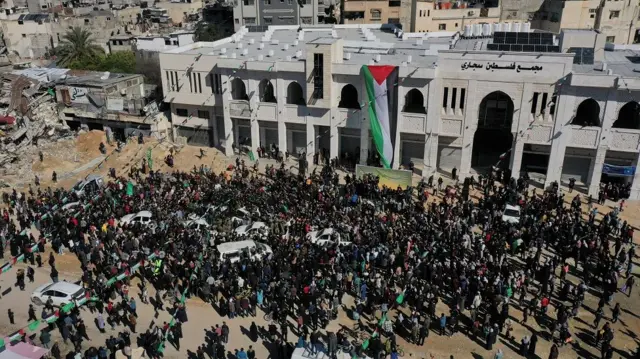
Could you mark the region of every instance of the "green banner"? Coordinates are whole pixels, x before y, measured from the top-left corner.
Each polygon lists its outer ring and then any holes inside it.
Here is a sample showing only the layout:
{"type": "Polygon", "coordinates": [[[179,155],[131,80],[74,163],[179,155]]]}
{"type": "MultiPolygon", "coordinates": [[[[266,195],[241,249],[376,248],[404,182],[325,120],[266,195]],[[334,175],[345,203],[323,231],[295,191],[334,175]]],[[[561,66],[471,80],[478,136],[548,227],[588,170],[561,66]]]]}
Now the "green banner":
{"type": "Polygon", "coordinates": [[[358,165],[356,165],[356,176],[361,179],[366,174],[368,174],[379,177],[379,185],[388,187],[394,189],[398,187],[405,188],[412,185],[412,172],[407,170],[402,170],[386,169],[377,167],[358,165]]]}
{"type": "Polygon", "coordinates": [[[127,183],[126,192],[127,196],[133,196],[134,192],[134,187],[133,183],[129,182],[127,183]]]}

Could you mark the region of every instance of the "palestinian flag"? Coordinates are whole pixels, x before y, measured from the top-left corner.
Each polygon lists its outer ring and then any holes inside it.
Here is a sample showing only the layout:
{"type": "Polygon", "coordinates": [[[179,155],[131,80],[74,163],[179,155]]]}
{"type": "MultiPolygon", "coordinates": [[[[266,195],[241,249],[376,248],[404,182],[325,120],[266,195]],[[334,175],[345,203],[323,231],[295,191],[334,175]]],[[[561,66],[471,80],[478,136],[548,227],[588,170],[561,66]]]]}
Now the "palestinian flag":
{"type": "Polygon", "coordinates": [[[368,97],[368,109],[370,120],[370,126],[374,141],[382,163],[385,168],[390,168],[393,160],[393,149],[391,120],[390,105],[394,98],[396,80],[397,76],[396,67],[388,65],[376,66],[378,65],[363,65],[362,70],[365,80],[366,90],[368,97]]]}

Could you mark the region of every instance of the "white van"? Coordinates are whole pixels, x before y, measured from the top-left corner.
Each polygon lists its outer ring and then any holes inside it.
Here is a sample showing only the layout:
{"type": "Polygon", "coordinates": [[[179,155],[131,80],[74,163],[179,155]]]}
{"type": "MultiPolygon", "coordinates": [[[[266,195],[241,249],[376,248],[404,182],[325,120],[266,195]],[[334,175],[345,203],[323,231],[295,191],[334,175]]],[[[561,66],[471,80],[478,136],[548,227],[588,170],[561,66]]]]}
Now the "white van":
{"type": "Polygon", "coordinates": [[[273,252],[270,246],[251,240],[243,240],[245,241],[229,242],[220,244],[216,247],[219,253],[221,261],[229,259],[231,263],[239,262],[242,252],[247,252],[252,260],[260,260],[272,254],[273,252]]]}
{"type": "Polygon", "coordinates": [[[102,177],[97,175],[89,175],[83,180],[78,182],[73,188],[73,189],[78,197],[81,197],[90,192],[95,191],[99,189],[104,186],[104,181],[102,177]]]}

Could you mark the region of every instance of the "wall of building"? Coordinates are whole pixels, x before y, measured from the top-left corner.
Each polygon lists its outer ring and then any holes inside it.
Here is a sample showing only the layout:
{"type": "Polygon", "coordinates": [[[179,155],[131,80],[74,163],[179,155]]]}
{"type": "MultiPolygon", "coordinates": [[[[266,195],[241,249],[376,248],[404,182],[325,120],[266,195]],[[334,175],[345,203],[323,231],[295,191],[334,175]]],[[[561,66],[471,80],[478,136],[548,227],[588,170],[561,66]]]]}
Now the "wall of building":
{"type": "Polygon", "coordinates": [[[260,25],[264,26],[275,25],[318,24],[318,0],[302,0],[303,7],[298,6],[298,0],[237,0],[233,8],[234,28],[236,32],[243,26],[260,25]]]}
{"type": "Polygon", "coordinates": [[[46,22],[39,24],[33,21],[27,21],[20,25],[17,20],[5,20],[1,22],[2,32],[8,48],[10,52],[17,54],[22,58],[38,58],[43,57],[48,49],[57,44],[55,36],[52,36],[55,23],[46,22]]]}
{"type": "Polygon", "coordinates": [[[597,29],[604,34],[607,42],[619,44],[628,44],[633,43],[635,34],[640,27],[640,5],[637,1],[633,0],[617,1],[607,0],[603,2],[604,6],[601,9],[597,29]]]}
{"type": "Polygon", "coordinates": [[[344,16],[344,24],[376,24],[399,23],[400,19],[401,1],[378,1],[380,0],[372,1],[348,0],[344,2],[343,16],[344,16]],[[364,17],[353,18],[351,17],[357,13],[364,17]],[[389,6],[392,2],[394,6],[389,6]]]}
{"type": "Polygon", "coordinates": [[[174,24],[183,23],[185,13],[189,14],[194,13],[199,13],[204,5],[204,0],[193,0],[189,3],[185,2],[180,3],[166,2],[156,2],[155,7],[161,8],[167,10],[167,14],[171,20],[174,24]]]}
{"type": "Polygon", "coordinates": [[[412,23],[412,32],[426,32],[449,31],[462,31],[465,25],[484,23],[495,23],[500,22],[500,8],[490,8],[484,9],[476,8],[454,9],[437,9],[435,3],[425,2],[416,2],[416,9],[412,23]]]}

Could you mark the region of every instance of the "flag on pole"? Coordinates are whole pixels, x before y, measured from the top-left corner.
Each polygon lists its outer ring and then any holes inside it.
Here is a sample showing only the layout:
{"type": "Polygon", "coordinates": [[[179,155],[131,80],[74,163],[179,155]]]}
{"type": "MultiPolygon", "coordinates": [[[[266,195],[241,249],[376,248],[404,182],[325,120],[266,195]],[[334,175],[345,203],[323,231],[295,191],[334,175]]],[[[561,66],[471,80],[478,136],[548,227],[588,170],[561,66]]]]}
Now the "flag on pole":
{"type": "Polygon", "coordinates": [[[405,295],[405,291],[404,289],[396,299],[396,303],[400,305],[401,304],[403,303],[405,295]]]}
{"type": "Polygon", "coordinates": [[[250,151],[248,154],[250,161],[255,161],[255,156],[253,152],[254,151],[250,151]]]}
{"type": "Polygon", "coordinates": [[[392,131],[390,111],[390,103],[394,98],[388,94],[394,94],[394,86],[397,75],[395,66],[384,65],[380,66],[376,65],[363,65],[362,70],[364,75],[366,90],[368,97],[368,109],[370,120],[370,126],[376,148],[381,158],[381,161],[385,168],[390,168],[393,160],[393,152],[392,131]]]}
{"type": "Polygon", "coordinates": [[[31,333],[32,332],[36,330],[37,330],[40,325],[41,321],[39,320],[35,320],[30,323],[29,322],[28,329],[31,333]]]}

